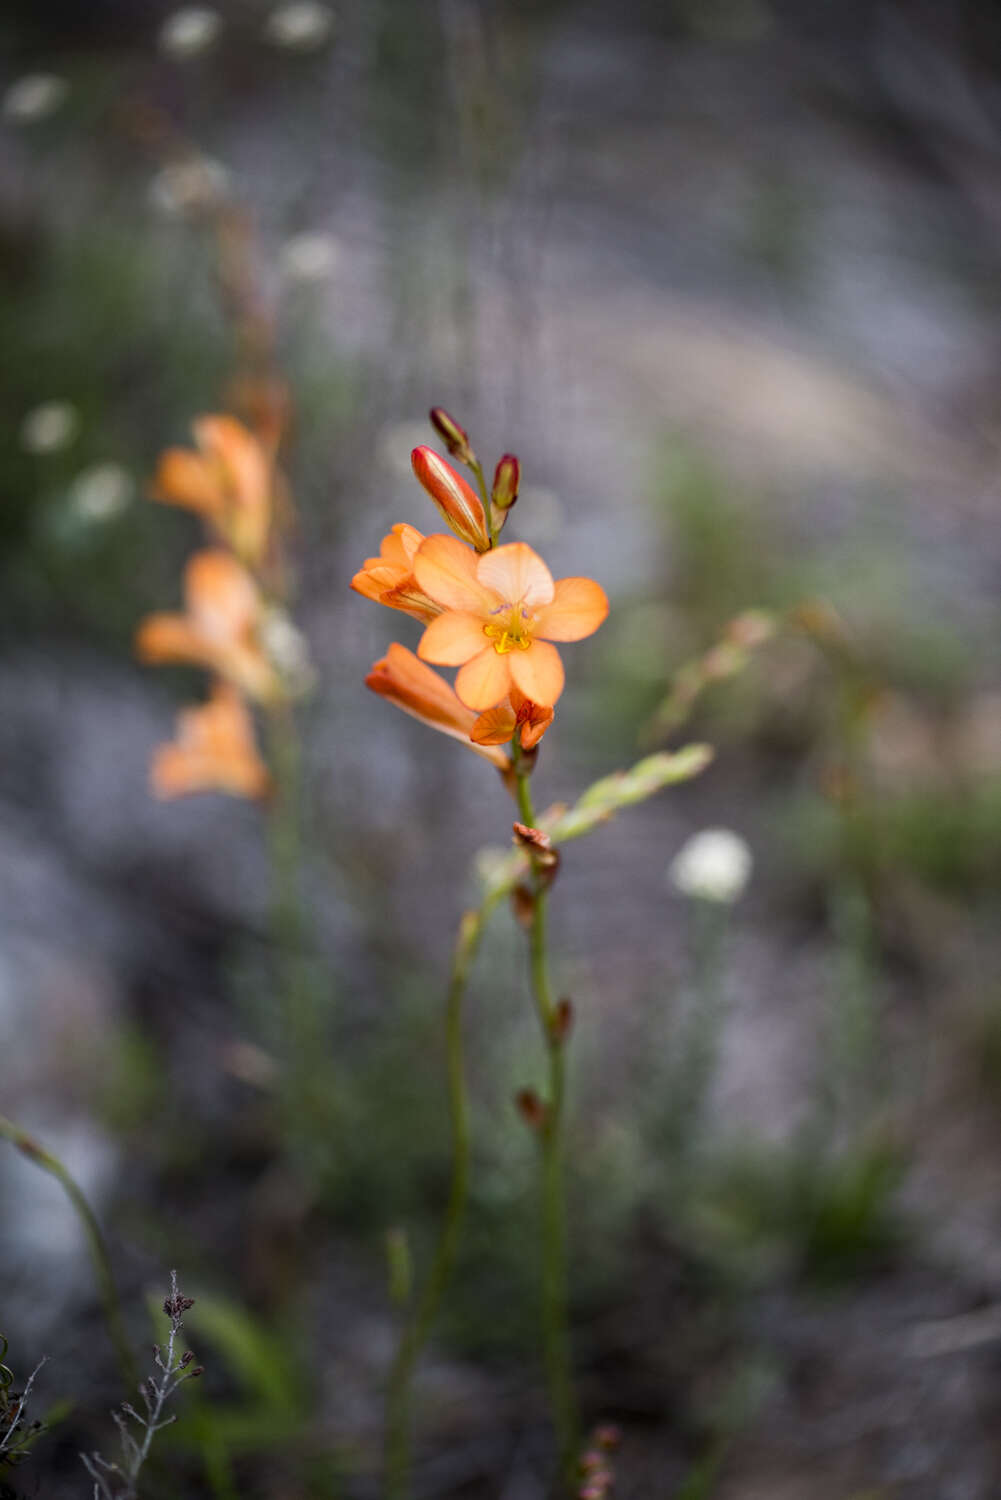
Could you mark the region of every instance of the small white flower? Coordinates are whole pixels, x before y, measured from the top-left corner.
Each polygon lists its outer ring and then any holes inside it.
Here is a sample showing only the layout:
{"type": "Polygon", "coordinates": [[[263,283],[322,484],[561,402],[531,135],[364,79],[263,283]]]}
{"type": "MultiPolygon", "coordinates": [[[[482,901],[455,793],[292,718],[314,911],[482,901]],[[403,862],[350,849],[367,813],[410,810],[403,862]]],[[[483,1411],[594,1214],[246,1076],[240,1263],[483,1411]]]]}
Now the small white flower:
{"type": "Polygon", "coordinates": [[[46,454],[56,452],[69,446],[77,436],[80,426],[80,416],[76,407],[66,401],[50,401],[41,404],[29,411],[23,418],[20,428],[20,443],[25,451],[36,454],[46,454]]]}
{"type": "Polygon", "coordinates": [[[65,79],[54,74],[39,73],[26,75],[14,82],[4,93],[2,108],[4,116],[13,122],[24,124],[32,123],[53,114],[63,102],[68,92],[68,85],[65,79]]]}
{"type": "Polygon", "coordinates": [[[749,880],[753,862],[750,848],[739,835],[725,828],[712,828],[700,831],[685,842],[668,868],[668,880],[682,895],[729,905],[739,899],[749,880]]]}
{"type": "Polygon", "coordinates": [[[156,210],[171,218],[180,218],[186,214],[210,207],[226,197],[229,189],[230,178],[225,166],[211,158],[201,157],[188,161],[171,164],[161,169],[152,179],[149,190],[150,201],[156,210]]]}
{"type": "Polygon", "coordinates": [[[333,28],[334,16],[330,8],[313,0],[293,0],[293,2],[279,6],[269,16],[265,29],[266,35],[275,45],[294,50],[309,50],[320,46],[326,41],[333,28]]]}
{"type": "Polygon", "coordinates": [[[335,267],[339,253],[338,242],[331,236],[318,232],[306,232],[288,239],[280,249],[280,262],[283,273],[289,280],[304,282],[320,281],[328,277],[335,267]]]}
{"type": "Polygon", "coordinates": [[[69,493],[69,502],[74,514],[81,520],[87,522],[103,522],[115,518],[128,506],[134,495],[135,487],[132,475],[118,463],[108,462],[95,465],[81,471],[72,482],[69,493]]]}
{"type": "Polygon", "coordinates": [[[278,606],[271,606],[264,615],[258,630],[261,645],[294,696],[304,696],[315,686],[316,674],[311,659],[307,640],[295,624],[286,610],[278,606]]]}
{"type": "Polygon", "coordinates": [[[191,6],[177,10],[167,17],[159,32],[158,43],[162,51],[176,58],[185,58],[197,55],[208,49],[216,39],[221,27],[221,19],[218,12],[207,7],[191,6]]]}

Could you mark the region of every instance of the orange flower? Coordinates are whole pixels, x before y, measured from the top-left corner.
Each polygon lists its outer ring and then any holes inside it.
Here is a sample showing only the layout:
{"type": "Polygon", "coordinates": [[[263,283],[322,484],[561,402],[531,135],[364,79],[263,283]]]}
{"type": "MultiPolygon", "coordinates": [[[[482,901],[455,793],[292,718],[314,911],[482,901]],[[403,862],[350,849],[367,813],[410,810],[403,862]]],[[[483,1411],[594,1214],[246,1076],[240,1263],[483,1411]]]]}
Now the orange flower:
{"type": "Polygon", "coordinates": [[[153,498],[191,510],[203,516],[246,562],[256,566],[262,561],[269,536],[275,478],[271,458],[256,437],[235,418],[223,415],[201,417],[192,425],[199,452],[178,448],[167,449],[161,456],[151,488],[153,498]]]}
{"type": "Polygon", "coordinates": [[[522,749],[529,750],[536,746],[554,720],[554,708],[539,705],[526,698],[516,687],[512,686],[509,698],[478,716],[472,728],[471,737],[477,745],[507,744],[517,733],[522,749]]]}
{"type": "Polygon", "coordinates": [[[473,743],[472,732],[478,716],[461,703],[450,685],[437,673],[422,663],[410,650],[395,642],[390,644],[386,657],[376,662],[365,682],[370,689],[394,703],[405,712],[434,728],[464,743],[504,772],[510,770],[511,760],[499,747],[499,742],[473,743]]]}
{"type": "Polygon", "coordinates": [[[216,790],[252,799],[262,798],[270,790],[270,776],[257,751],[251,717],[240,695],[229,684],[215,683],[209,702],[199,707],[185,709],[178,715],[176,739],[155,749],[151,767],[151,783],[155,796],[169,798],[194,792],[216,790]]]}
{"type": "Polygon", "coordinates": [[[397,523],[381,543],[380,556],[366,559],[364,566],[351,580],[351,587],[366,597],[404,612],[426,623],[442,612],[442,607],[420,590],[413,575],[413,559],[424,538],[423,534],[407,523],[397,523]]]}
{"type": "Polygon", "coordinates": [[[419,587],[446,610],[427,625],[417,651],[426,662],[461,667],[454,686],[459,700],[481,713],[501,703],[515,689],[541,708],[552,708],[563,690],[564,674],[561,659],[552,641],[576,641],[592,634],[608,615],[608,600],[599,585],[588,578],[567,578],[555,583],[545,563],[524,542],[505,545],[479,555],[449,536],[431,536],[422,543],[414,559],[414,573],[419,587]]]}
{"type": "Polygon", "coordinates": [[[215,548],[195,553],[186,566],[184,577],[185,613],[155,613],[141,623],[135,643],[139,659],[149,663],[191,663],[209,668],[259,702],[272,700],[281,693],[281,680],[256,639],[262,612],[261,598],[252,577],[230,554],[215,548]]]}
{"type": "Polygon", "coordinates": [[[490,547],[490,537],[484,507],[479,497],[467,482],[443,459],[433,449],[422,445],[412,450],[411,461],[415,475],[440,512],[447,525],[463,540],[482,552],[490,547]]]}

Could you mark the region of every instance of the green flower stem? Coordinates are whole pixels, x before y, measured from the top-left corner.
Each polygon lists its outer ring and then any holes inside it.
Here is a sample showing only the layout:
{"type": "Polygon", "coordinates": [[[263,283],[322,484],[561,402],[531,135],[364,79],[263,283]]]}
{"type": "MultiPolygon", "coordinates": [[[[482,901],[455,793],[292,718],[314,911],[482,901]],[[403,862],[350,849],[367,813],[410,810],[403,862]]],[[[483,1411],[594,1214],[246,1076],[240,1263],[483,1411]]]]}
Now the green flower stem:
{"type": "Polygon", "coordinates": [[[486,517],[491,550],[497,543],[498,529],[495,524],[494,509],[491,497],[488,491],[482,465],[477,458],[470,458],[469,467],[476,478],[486,517]]]}
{"type": "Polygon", "coordinates": [[[306,1149],[311,1139],[310,1119],[314,1059],[320,1055],[312,983],[304,952],[305,922],[302,902],[301,775],[301,753],[293,705],[284,698],[273,705],[268,716],[270,758],[275,788],[270,810],[269,837],[272,880],[272,930],[278,958],[286,1068],[284,1094],[287,1121],[298,1150],[306,1149]]]}
{"type": "Polygon", "coordinates": [[[386,1462],[385,1492],[388,1500],[406,1500],[411,1490],[413,1378],[417,1361],[430,1332],[455,1261],[468,1193],[470,1166],[470,1144],[462,1036],[462,1006],[470,970],[483,933],[501,894],[490,894],[478,909],[464,913],[456,942],[447,999],[446,1028],[448,1095],[453,1152],[450,1191],[444,1219],[427,1279],[401,1339],[390,1374],[387,1396],[386,1462]]]}
{"type": "MultiPolygon", "coordinates": [[[[530,934],[530,960],[533,994],[547,1052],[548,1068],[548,1093],[546,1117],[540,1132],[542,1163],[542,1316],[545,1363],[561,1470],[568,1484],[572,1481],[579,1444],[579,1420],[573,1380],[568,1308],[566,1219],[563,1174],[563,1141],[565,1110],[565,1037],[560,1033],[549,974],[548,951],[548,894],[545,874],[533,863],[533,913],[530,934]]],[[[525,825],[535,826],[535,816],[524,759],[514,741],[518,809],[525,825]]]]}
{"type": "Polygon", "coordinates": [[[9,1141],[27,1158],[54,1177],[62,1186],[83,1228],[96,1278],[106,1324],[117,1358],[123,1381],[130,1392],[135,1390],[139,1377],[123,1317],[106,1244],[96,1217],[86,1197],[64,1164],[12,1121],[0,1115],[0,1137],[9,1141]]]}

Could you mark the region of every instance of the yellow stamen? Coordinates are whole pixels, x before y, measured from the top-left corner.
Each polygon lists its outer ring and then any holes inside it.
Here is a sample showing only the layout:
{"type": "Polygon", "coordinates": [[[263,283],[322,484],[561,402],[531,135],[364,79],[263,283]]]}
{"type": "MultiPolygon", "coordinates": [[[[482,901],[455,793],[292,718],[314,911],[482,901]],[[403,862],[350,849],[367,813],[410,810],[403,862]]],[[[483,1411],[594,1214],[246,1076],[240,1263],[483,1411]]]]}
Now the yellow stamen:
{"type": "Polygon", "coordinates": [[[531,636],[523,633],[518,625],[513,626],[509,617],[509,623],[505,625],[489,623],[483,626],[484,634],[493,641],[495,651],[499,654],[506,654],[515,649],[527,650],[532,644],[531,636]]]}

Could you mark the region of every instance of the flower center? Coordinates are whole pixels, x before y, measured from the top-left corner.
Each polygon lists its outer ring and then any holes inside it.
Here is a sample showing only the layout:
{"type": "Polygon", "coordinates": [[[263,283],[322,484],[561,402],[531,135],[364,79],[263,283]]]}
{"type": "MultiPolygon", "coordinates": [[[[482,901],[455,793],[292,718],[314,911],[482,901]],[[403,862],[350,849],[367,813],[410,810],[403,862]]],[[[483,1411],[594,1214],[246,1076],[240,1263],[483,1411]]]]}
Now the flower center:
{"type": "Polygon", "coordinates": [[[511,606],[503,604],[491,613],[496,616],[507,612],[507,618],[503,622],[493,620],[483,626],[484,634],[492,641],[495,651],[499,654],[506,654],[516,649],[526,650],[533,644],[530,626],[530,612],[522,605],[511,606]]]}

